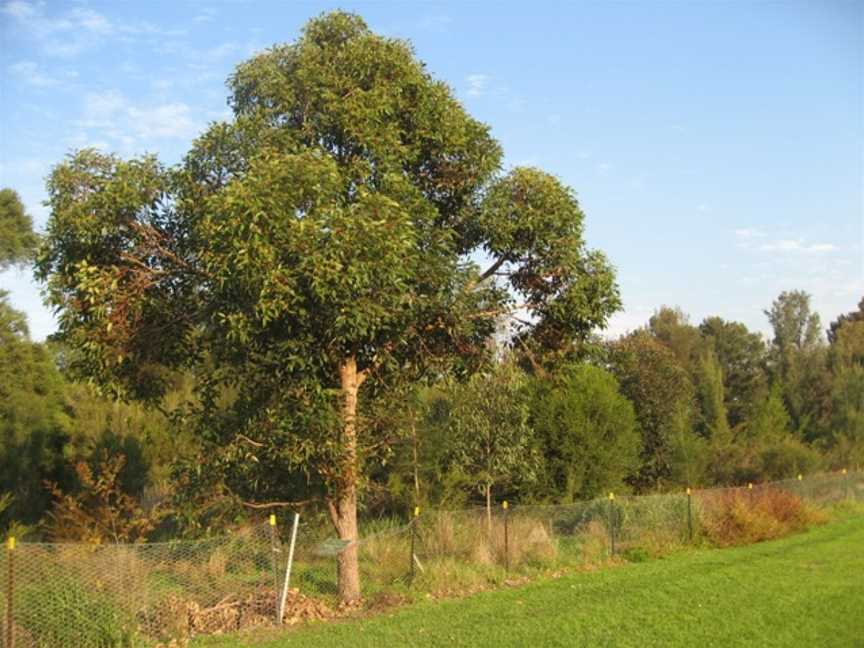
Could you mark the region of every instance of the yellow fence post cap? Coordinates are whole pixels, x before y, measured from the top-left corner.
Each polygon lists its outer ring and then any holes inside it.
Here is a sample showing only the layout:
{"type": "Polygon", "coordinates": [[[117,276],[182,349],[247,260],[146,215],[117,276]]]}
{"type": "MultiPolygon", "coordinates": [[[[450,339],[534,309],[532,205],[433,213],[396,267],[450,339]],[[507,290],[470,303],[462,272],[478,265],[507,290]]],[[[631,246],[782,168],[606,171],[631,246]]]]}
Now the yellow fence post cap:
{"type": "Polygon", "coordinates": [[[503,509],[508,509],[508,501],[504,500],[502,504],[503,509]]]}
{"type": "Polygon", "coordinates": [[[416,506],[414,510],[414,516],[417,517],[419,516],[420,512],[420,507],[418,506],[416,506]]]}
{"type": "Polygon", "coordinates": [[[847,469],[845,468],[843,469],[842,470],[842,474],[847,474],[847,469]]]}
{"type": "Polygon", "coordinates": [[[753,485],[754,484],[750,483],[749,482],[747,486],[748,490],[752,490],[753,486],[753,485]]]}
{"type": "Polygon", "coordinates": [[[687,487],[686,489],[686,493],[688,496],[691,495],[691,491],[692,492],[690,487],[687,487]]]}
{"type": "Polygon", "coordinates": [[[275,527],[276,525],[276,515],[272,513],[269,517],[269,522],[270,526],[275,527]]]}
{"type": "Polygon", "coordinates": [[[9,537],[7,541],[7,545],[9,550],[15,550],[16,546],[16,538],[13,536],[9,536],[9,537]]]}
{"type": "Polygon", "coordinates": [[[615,499],[615,497],[614,492],[610,492],[609,495],[609,500],[611,501],[615,499]]]}
{"type": "Polygon", "coordinates": [[[798,474],[797,478],[800,482],[801,481],[803,480],[803,476],[800,474],[798,474]]]}

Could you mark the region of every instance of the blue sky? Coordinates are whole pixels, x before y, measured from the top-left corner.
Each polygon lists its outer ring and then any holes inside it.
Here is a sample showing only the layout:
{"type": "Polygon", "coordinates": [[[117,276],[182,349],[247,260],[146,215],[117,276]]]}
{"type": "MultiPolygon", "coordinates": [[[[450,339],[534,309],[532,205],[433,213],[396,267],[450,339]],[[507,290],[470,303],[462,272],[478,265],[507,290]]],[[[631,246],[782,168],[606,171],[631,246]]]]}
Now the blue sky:
{"type": "MultiPolygon", "coordinates": [[[[861,104],[864,68],[864,2],[797,2],[347,3],[209,1],[17,2],[0,3],[0,185],[17,189],[39,228],[46,222],[44,176],[71,149],[91,145],[126,156],[149,151],[174,164],[208,122],[228,117],[224,80],[237,63],[273,43],[293,40],[306,19],[335,7],[358,11],[377,32],[410,39],[433,74],[449,83],[471,113],[488,123],[505,148],[508,165],[532,164],[554,173],[576,190],[587,217],[588,244],[604,250],[618,269],[625,310],[611,322],[613,335],[640,326],[660,304],[681,305],[695,323],[713,313],[767,332],[763,311],[782,290],[807,289],[825,323],[853,308],[864,293],[864,111],[861,104]]],[[[55,329],[28,271],[13,270],[0,275],[0,286],[11,291],[13,306],[28,312],[33,338],[40,339],[55,329]]]]}

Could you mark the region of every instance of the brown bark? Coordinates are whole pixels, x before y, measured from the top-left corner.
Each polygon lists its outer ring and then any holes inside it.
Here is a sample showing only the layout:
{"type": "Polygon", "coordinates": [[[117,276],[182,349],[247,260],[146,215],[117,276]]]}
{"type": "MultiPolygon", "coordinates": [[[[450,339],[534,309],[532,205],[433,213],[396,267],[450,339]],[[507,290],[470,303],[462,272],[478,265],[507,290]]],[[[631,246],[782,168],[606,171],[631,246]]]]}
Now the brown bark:
{"type": "Polygon", "coordinates": [[[343,458],[344,462],[339,486],[337,491],[328,501],[331,518],[340,539],[349,543],[345,549],[337,556],[338,590],[340,598],[347,603],[361,598],[357,538],[358,534],[357,521],[357,489],[358,477],[357,428],[357,404],[359,388],[365,378],[365,373],[357,371],[356,359],[352,356],[345,359],[339,368],[342,393],[342,426],[343,458]]]}

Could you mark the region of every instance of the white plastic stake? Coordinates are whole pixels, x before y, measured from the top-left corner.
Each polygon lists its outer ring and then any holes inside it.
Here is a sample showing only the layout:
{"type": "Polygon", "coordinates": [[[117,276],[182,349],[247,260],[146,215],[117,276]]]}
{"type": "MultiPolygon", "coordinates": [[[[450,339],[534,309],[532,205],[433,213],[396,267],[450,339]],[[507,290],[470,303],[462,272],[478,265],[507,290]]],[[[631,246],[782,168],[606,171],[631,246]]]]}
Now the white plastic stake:
{"type": "Polygon", "coordinates": [[[278,621],[281,625],[283,619],[291,572],[293,562],[293,558],[299,521],[299,513],[295,513],[291,538],[284,582],[279,608],[278,621]]]}

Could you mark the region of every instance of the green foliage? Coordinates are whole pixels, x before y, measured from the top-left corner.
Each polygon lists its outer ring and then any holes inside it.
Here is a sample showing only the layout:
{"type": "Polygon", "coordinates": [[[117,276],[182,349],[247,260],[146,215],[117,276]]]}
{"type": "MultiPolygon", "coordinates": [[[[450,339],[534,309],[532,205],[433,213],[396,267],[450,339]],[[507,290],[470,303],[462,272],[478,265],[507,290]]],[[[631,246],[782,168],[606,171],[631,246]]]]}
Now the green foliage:
{"type": "Polygon", "coordinates": [[[504,363],[474,375],[464,384],[452,384],[449,390],[450,403],[444,424],[447,430],[445,468],[459,473],[463,479],[489,498],[494,488],[530,483],[536,480],[539,458],[534,447],[533,432],[529,424],[529,409],[524,375],[512,363],[504,363]]]}
{"type": "Polygon", "coordinates": [[[726,321],[719,317],[708,317],[700,324],[699,329],[708,346],[713,350],[722,371],[726,407],[730,427],[737,428],[752,416],[756,407],[767,391],[765,368],[767,350],[761,336],[757,333],[751,333],[743,323],[726,321]]]}
{"type": "Polygon", "coordinates": [[[620,491],[624,483],[638,468],[641,443],[633,406],[620,392],[616,378],[603,368],[587,365],[564,366],[556,375],[535,378],[531,398],[531,422],[543,463],[538,473],[540,482],[531,490],[536,498],[566,503],[595,497],[608,491],[620,491]]]}
{"type": "Polygon", "coordinates": [[[787,437],[791,431],[791,418],[785,406],[781,393],[780,385],[775,384],[768,396],[763,402],[746,429],[746,437],[752,442],[758,443],[775,442],[787,437]]]}
{"type": "Polygon", "coordinates": [[[833,329],[833,339],[829,354],[829,359],[832,375],[831,407],[832,415],[831,423],[832,439],[835,450],[833,461],[841,466],[864,464],[864,321],[853,318],[841,321],[841,325],[833,329]]]}
{"type": "Polygon", "coordinates": [[[681,447],[681,434],[692,434],[692,420],[694,396],[692,382],[671,351],[647,332],[638,331],[614,343],[610,350],[612,370],[618,379],[622,393],[630,399],[634,406],[643,442],[642,465],[640,473],[633,483],[639,488],[650,488],[659,486],[671,477],[672,469],[670,450],[673,441],[681,447]]]}
{"type": "Polygon", "coordinates": [[[783,292],[773,303],[771,309],[765,312],[774,330],[774,335],[770,357],[774,382],[782,386],[784,399],[796,433],[801,437],[811,441],[826,434],[830,404],[830,380],[827,374],[827,359],[821,335],[821,326],[818,314],[811,312],[810,295],[802,291],[783,292]]]}
{"type": "Polygon", "coordinates": [[[5,293],[0,290],[0,492],[13,493],[14,499],[6,511],[0,514],[0,525],[4,526],[13,520],[28,524],[37,523],[49,505],[50,497],[43,484],[45,479],[68,484],[70,479],[63,455],[63,449],[68,437],[68,416],[64,394],[64,382],[54,363],[53,355],[47,346],[29,341],[24,316],[9,306],[5,293]]]}
{"type": "Polygon", "coordinates": [[[849,313],[840,315],[837,319],[830,324],[827,333],[829,343],[834,344],[839,330],[843,325],[847,323],[864,321],[864,296],[858,303],[858,309],[849,313]]]}
{"type": "Polygon", "coordinates": [[[357,15],[333,11],[310,21],[295,42],[270,48],[238,66],[229,80],[232,121],[212,125],[194,144],[180,168],[166,169],[149,157],[126,161],[91,150],[79,151],[54,168],[48,183],[51,218],[36,269],[59,316],[60,336],[71,348],[69,370],[108,391],[151,402],[160,401],[179,372],[190,372],[197,392],[181,409],[186,421],[205,443],[189,483],[256,501],[290,498],[301,480],[306,490],[336,496],[363,484],[364,463],[387,453],[390,437],[373,437],[375,401],[410,373],[447,369],[467,374],[482,362],[501,318],[521,309],[529,313],[519,337],[525,345],[555,352],[578,344],[620,307],[613,270],[601,253],[586,249],[582,236],[583,217],[572,191],[541,170],[520,168],[501,175],[502,150],[485,125],[470,117],[446,85],[432,78],[406,42],[374,34],[357,15]],[[484,271],[473,261],[484,251],[491,263],[484,271]]]}
{"type": "Polygon", "coordinates": [[[701,426],[704,438],[710,439],[713,445],[718,446],[728,445],[732,440],[732,435],[727,418],[725,403],[723,373],[714,353],[710,351],[705,353],[699,361],[697,387],[698,397],[701,408],[701,426]]]}
{"type": "Polygon", "coordinates": [[[691,374],[695,374],[704,344],[700,336],[700,330],[690,324],[688,316],[678,307],[674,308],[663,306],[649,318],[647,329],[653,336],[667,346],[675,355],[680,365],[691,374]]]}
{"type": "Polygon", "coordinates": [[[15,618],[31,639],[35,648],[52,648],[58,646],[92,646],[96,648],[134,648],[142,645],[137,637],[135,617],[119,606],[108,593],[102,593],[72,577],[56,573],[44,579],[23,585],[17,593],[15,618]]]}
{"type": "Polygon", "coordinates": [[[13,189],[0,189],[0,271],[17,264],[24,264],[30,260],[38,242],[38,237],[34,234],[32,219],[26,212],[18,194],[13,189]]]}

